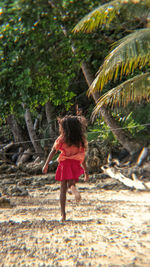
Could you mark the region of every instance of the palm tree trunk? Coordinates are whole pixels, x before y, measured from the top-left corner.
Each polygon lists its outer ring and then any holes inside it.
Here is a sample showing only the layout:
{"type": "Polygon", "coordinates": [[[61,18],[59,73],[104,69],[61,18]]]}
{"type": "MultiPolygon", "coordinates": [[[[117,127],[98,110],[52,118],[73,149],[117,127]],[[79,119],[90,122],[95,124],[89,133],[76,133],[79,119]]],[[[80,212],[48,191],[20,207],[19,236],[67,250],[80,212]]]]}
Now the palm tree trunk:
{"type": "MultiPolygon", "coordinates": [[[[135,142],[129,139],[129,138],[124,131],[119,125],[115,119],[112,116],[109,110],[104,106],[100,108],[100,112],[105,122],[109,127],[112,132],[116,137],[120,144],[131,154],[132,154],[141,146],[135,142]]],[[[92,75],[89,67],[87,63],[85,61],[83,64],[82,62],[81,68],[88,85],[89,86],[91,85],[94,79],[92,75]]],[[[94,100],[96,104],[100,96],[98,92],[96,92],[92,94],[94,100]]]]}
{"type": "Polygon", "coordinates": [[[29,109],[26,109],[25,114],[25,119],[28,131],[30,138],[31,141],[35,150],[35,152],[39,154],[40,157],[43,154],[43,150],[38,140],[37,142],[37,138],[38,139],[36,134],[34,128],[32,121],[31,114],[29,109]]]}

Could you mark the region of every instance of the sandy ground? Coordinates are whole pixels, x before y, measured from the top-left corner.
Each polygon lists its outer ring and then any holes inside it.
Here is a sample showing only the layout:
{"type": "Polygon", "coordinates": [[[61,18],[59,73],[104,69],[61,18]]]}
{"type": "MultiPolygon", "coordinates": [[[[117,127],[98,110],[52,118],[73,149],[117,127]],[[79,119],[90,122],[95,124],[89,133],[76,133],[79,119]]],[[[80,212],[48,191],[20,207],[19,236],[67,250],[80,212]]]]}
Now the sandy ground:
{"type": "Polygon", "coordinates": [[[14,206],[11,208],[0,209],[0,265],[5,267],[10,266],[66,266],[90,266],[94,267],[107,266],[113,267],[118,266],[135,266],[150,267],[150,192],[139,192],[127,190],[116,191],[110,190],[109,191],[97,189],[94,184],[77,184],[82,196],[82,201],[77,205],[72,195],[68,195],[66,208],[67,216],[67,220],[64,224],[60,222],[59,191],[59,184],[47,185],[40,189],[29,189],[29,197],[10,197],[11,202],[14,206]]]}

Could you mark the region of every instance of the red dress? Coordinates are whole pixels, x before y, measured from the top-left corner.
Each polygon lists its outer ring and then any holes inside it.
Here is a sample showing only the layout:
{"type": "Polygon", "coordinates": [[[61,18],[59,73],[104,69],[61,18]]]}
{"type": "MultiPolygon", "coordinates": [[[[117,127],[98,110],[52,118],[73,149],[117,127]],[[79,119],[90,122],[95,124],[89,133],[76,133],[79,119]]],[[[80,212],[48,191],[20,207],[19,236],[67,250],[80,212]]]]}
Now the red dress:
{"type": "Polygon", "coordinates": [[[56,173],[55,179],[58,181],[74,179],[78,182],[78,179],[81,174],[84,174],[84,170],[81,166],[82,162],[84,161],[85,155],[85,148],[81,147],[79,147],[79,148],[73,145],[71,146],[69,146],[65,143],[64,142],[61,136],[59,136],[56,140],[54,144],[54,149],[55,147],[56,151],[61,151],[60,156],[59,154],[58,160],[59,164],[57,168],[56,173]]]}

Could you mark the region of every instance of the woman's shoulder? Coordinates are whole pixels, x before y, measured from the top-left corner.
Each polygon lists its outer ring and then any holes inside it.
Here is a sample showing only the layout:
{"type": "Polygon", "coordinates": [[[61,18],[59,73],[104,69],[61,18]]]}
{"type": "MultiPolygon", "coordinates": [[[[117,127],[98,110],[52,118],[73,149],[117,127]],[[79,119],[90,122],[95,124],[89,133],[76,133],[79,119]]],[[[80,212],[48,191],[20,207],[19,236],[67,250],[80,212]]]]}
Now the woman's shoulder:
{"type": "Polygon", "coordinates": [[[63,138],[61,135],[59,136],[58,137],[55,141],[54,144],[55,149],[58,150],[62,145],[64,143],[63,138]]]}
{"type": "Polygon", "coordinates": [[[59,135],[56,140],[55,142],[58,141],[63,141],[63,139],[62,135],[59,135]]]}

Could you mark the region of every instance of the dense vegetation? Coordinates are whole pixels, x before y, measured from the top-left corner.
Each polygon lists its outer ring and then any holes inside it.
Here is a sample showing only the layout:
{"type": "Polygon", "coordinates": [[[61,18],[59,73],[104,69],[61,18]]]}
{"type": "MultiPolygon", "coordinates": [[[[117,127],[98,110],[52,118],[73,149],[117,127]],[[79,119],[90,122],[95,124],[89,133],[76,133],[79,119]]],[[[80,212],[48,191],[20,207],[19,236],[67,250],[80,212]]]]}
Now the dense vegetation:
{"type": "MultiPolygon", "coordinates": [[[[71,0],[56,1],[38,0],[31,1],[29,0],[3,0],[0,4],[0,55],[1,59],[0,66],[0,120],[1,132],[0,139],[2,144],[11,140],[15,142],[22,142],[30,140],[36,152],[42,153],[45,143],[44,141],[33,142],[38,139],[53,138],[57,133],[57,125],[56,120],[57,116],[62,116],[67,113],[75,114],[82,111],[89,121],[89,140],[99,137],[99,138],[117,142],[118,138],[113,135],[106,124],[101,117],[95,118],[93,125],[90,119],[95,104],[92,98],[87,96],[87,92],[90,82],[87,82],[88,77],[94,77],[100,65],[102,65],[111,48],[112,44],[138,29],[149,28],[148,16],[150,7],[148,1],[143,1],[142,9],[139,1],[125,1],[121,6],[117,6],[117,12],[109,15],[110,20],[107,26],[107,19],[101,23],[101,28],[96,28],[93,32],[87,33],[78,32],[74,34],[73,29],[82,18],[94,9],[100,4],[103,5],[107,1],[71,0]],[[6,135],[6,130],[8,126],[12,134],[6,135]],[[86,63],[86,73],[82,66],[86,63]]],[[[125,128],[129,135],[138,143],[142,139],[145,143],[149,140],[150,116],[149,91],[150,85],[148,83],[143,97],[137,97],[140,103],[134,103],[128,102],[125,108],[116,101],[117,105],[111,112],[111,118],[118,122],[120,127],[125,128]]],[[[140,75],[149,71],[149,62],[150,54],[147,53],[144,63],[131,68],[132,72],[126,72],[131,79],[136,75],[140,75]]],[[[103,93],[107,93],[111,88],[119,86],[120,82],[118,75],[116,70],[115,81],[104,82],[103,93]]],[[[122,73],[121,77],[124,82],[126,81],[125,73],[122,73]]],[[[111,12],[111,3],[124,2],[122,1],[111,1],[109,8],[111,12]]],[[[110,104],[108,98],[104,103],[110,104]]],[[[143,52],[146,47],[142,46],[143,52]]],[[[150,39],[147,39],[149,45],[150,39]]]]}

